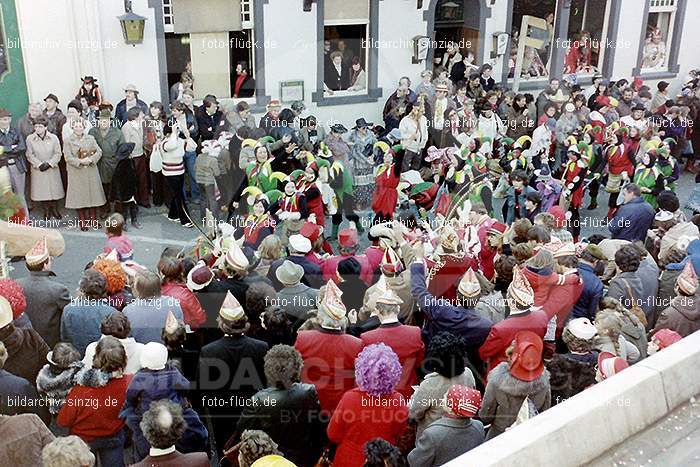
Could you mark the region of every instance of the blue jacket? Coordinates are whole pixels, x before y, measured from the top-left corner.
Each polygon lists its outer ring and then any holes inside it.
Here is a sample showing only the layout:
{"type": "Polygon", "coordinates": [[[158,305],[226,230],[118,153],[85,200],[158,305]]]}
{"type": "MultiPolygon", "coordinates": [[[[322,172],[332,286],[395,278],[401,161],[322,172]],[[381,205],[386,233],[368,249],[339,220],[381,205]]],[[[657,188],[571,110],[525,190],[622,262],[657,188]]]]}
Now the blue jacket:
{"type": "Polygon", "coordinates": [[[602,282],[597,276],[591,266],[586,264],[580,264],[578,268],[579,277],[583,280],[583,289],[579,298],[574,305],[572,312],[572,319],[583,317],[588,318],[593,322],[599,302],[603,296],[603,286],[602,282]]]}
{"type": "Polygon", "coordinates": [[[644,241],[647,235],[647,231],[651,228],[655,214],[654,208],[640,197],[638,197],[620,206],[613,219],[609,222],[608,227],[613,239],[618,239],[627,240],[632,242],[637,240],[644,241]]]}
{"type": "Polygon", "coordinates": [[[0,414],[5,415],[15,415],[25,413],[33,413],[40,417],[44,423],[49,424],[51,419],[47,405],[38,403],[40,398],[34,385],[25,379],[17,376],[5,370],[0,369],[0,414]]]}
{"type": "MultiPolygon", "coordinates": [[[[166,296],[149,299],[138,299],[129,304],[123,309],[123,313],[127,316],[131,324],[131,335],[137,342],[145,344],[151,342],[157,342],[162,343],[161,333],[167,317],[168,311],[172,311],[176,319],[183,320],[183,313],[178,300],[174,298],[166,296]]],[[[99,334],[97,339],[91,341],[99,340],[99,334]]]]}
{"type": "MultiPolygon", "coordinates": [[[[115,116],[116,120],[120,122],[121,125],[124,125],[128,119],[127,117],[128,113],[128,109],[126,107],[126,99],[124,99],[118,103],[115,109],[115,116]]],[[[137,106],[142,110],[145,115],[148,115],[149,109],[148,105],[143,101],[137,98],[137,106]]]]}
{"type": "Polygon", "coordinates": [[[477,350],[486,339],[493,324],[490,320],[482,317],[474,310],[457,306],[450,301],[433,296],[427,289],[425,279],[425,264],[415,263],[410,266],[411,274],[411,293],[420,309],[425,315],[426,320],[422,331],[423,339],[428,343],[436,333],[447,331],[462,337],[465,341],[467,350],[477,350]]]}
{"type": "Polygon", "coordinates": [[[85,355],[85,351],[89,343],[99,341],[102,335],[100,328],[103,319],[118,310],[107,304],[106,299],[100,302],[96,302],[91,299],[87,298],[83,300],[77,298],[66,306],[63,311],[61,318],[60,329],[60,338],[62,342],[71,342],[80,353],[81,357],[85,355]]]}

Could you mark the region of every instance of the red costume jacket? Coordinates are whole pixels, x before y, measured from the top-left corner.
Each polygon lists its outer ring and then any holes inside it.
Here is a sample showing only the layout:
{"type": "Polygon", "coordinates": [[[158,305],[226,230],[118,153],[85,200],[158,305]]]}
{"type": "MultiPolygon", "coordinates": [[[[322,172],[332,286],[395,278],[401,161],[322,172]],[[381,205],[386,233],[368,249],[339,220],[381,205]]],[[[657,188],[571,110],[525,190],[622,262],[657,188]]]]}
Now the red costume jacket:
{"type": "Polygon", "coordinates": [[[364,347],[365,346],[382,342],[392,348],[397,355],[402,366],[402,377],[396,389],[408,400],[413,392],[412,385],[417,385],[417,375],[416,370],[422,363],[425,349],[421,334],[420,327],[404,325],[397,322],[394,323],[383,324],[378,328],[361,334],[361,339],[364,347]]]}
{"type": "Polygon", "coordinates": [[[326,259],[323,264],[322,269],[324,281],[333,280],[337,283],[337,267],[339,262],[350,257],[354,257],[360,264],[361,268],[360,277],[367,285],[371,285],[373,281],[374,272],[368,260],[367,256],[363,255],[346,256],[338,255],[326,259]]]}
{"type": "Polygon", "coordinates": [[[479,354],[481,358],[487,365],[487,373],[502,362],[507,361],[506,350],[511,344],[517,333],[524,330],[531,331],[544,338],[546,332],[549,319],[543,310],[537,309],[533,310],[531,309],[524,313],[513,315],[493,325],[486,340],[479,349],[479,354]]]}
{"type": "Polygon", "coordinates": [[[309,214],[315,214],[316,220],[316,224],[323,227],[325,224],[325,216],[323,200],[320,191],[316,182],[309,183],[309,182],[304,181],[299,184],[298,188],[305,195],[306,201],[306,206],[309,214]]]}
{"type": "Polygon", "coordinates": [[[195,294],[188,289],[185,284],[169,282],[161,286],[161,295],[172,297],[179,301],[182,310],[185,323],[189,325],[192,329],[196,329],[206,322],[206,314],[195,294]]]}
{"type": "Polygon", "coordinates": [[[444,298],[456,303],[458,283],[468,268],[472,268],[476,271],[478,267],[477,261],[465,254],[462,258],[452,255],[442,255],[441,260],[445,263],[441,266],[432,260],[426,259],[427,269],[427,274],[431,277],[428,284],[428,291],[437,298],[444,298]]]}
{"type": "MultiPolygon", "coordinates": [[[[534,306],[538,307],[542,307],[546,315],[550,318],[568,306],[569,301],[572,297],[563,295],[569,295],[573,293],[571,287],[579,283],[580,280],[577,274],[560,275],[554,272],[550,269],[543,269],[536,272],[526,266],[523,270],[523,272],[534,291],[534,306]],[[566,293],[562,292],[567,289],[566,293]],[[556,289],[556,293],[552,293],[556,289]]],[[[574,299],[574,303],[578,299],[578,294],[574,299]]]]}
{"type": "Polygon", "coordinates": [[[583,204],[584,190],[584,182],[587,171],[583,162],[579,160],[575,162],[571,161],[566,163],[563,177],[565,185],[571,192],[571,200],[570,207],[574,208],[578,208],[583,204]]]}
{"type": "MultiPolygon", "coordinates": [[[[608,171],[610,174],[619,175],[625,172],[632,178],[634,171],[634,157],[629,157],[632,147],[625,144],[621,145],[617,145],[609,147],[607,156],[608,162],[608,171]]],[[[636,150],[632,153],[632,154],[636,153],[636,150]]]]}
{"type": "Polygon", "coordinates": [[[355,337],[337,330],[321,329],[321,330],[299,331],[294,346],[300,353],[304,361],[301,378],[304,383],[315,384],[322,410],[331,412],[335,410],[344,393],[355,387],[354,368],[355,360],[362,348],[362,341],[355,337]]]}
{"type": "Polygon", "coordinates": [[[392,218],[397,206],[398,196],[397,188],[400,180],[401,168],[401,163],[395,163],[386,168],[382,166],[383,170],[375,177],[375,188],[371,207],[375,213],[392,218]]]}
{"type": "Polygon", "coordinates": [[[384,439],[392,444],[396,444],[398,439],[405,429],[408,416],[408,407],[402,395],[396,391],[389,395],[377,397],[373,397],[359,389],[353,389],[344,395],[328,425],[327,432],[329,440],[338,445],[333,463],[333,467],[362,467],[365,463],[364,445],[369,441],[378,437],[384,439]]]}

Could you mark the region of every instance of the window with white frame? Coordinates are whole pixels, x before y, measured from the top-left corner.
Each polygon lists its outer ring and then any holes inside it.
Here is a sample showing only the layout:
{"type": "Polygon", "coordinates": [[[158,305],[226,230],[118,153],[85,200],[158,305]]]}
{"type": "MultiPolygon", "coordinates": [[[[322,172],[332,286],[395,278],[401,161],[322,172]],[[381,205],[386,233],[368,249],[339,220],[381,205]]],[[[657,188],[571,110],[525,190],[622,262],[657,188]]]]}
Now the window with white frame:
{"type": "Polygon", "coordinates": [[[369,0],[324,0],[324,52],[323,56],[324,64],[323,68],[324,76],[324,95],[329,96],[339,93],[344,94],[367,94],[367,71],[368,66],[367,42],[369,22],[369,0]]]}
{"type": "Polygon", "coordinates": [[[678,4],[678,0],[649,0],[649,10],[647,20],[647,26],[643,48],[641,66],[642,71],[649,71],[664,70],[668,68],[669,60],[669,53],[673,46],[673,31],[678,4]]]}
{"type": "Polygon", "coordinates": [[[538,42],[540,46],[525,45],[522,54],[522,62],[518,71],[520,77],[525,79],[550,77],[550,64],[553,50],[554,30],[554,25],[556,14],[556,0],[513,0],[513,12],[511,22],[511,54],[509,58],[509,78],[514,78],[516,71],[517,56],[520,37],[526,36],[538,42]],[[530,22],[526,31],[522,31],[524,16],[533,17],[544,24],[543,28],[535,27],[530,22]]]}
{"type": "MultiPolygon", "coordinates": [[[[241,12],[242,28],[251,30],[254,26],[253,19],[253,0],[241,0],[241,12]]],[[[163,14],[164,32],[169,33],[174,32],[174,20],[172,0],[162,0],[163,8],[163,14]]]]}

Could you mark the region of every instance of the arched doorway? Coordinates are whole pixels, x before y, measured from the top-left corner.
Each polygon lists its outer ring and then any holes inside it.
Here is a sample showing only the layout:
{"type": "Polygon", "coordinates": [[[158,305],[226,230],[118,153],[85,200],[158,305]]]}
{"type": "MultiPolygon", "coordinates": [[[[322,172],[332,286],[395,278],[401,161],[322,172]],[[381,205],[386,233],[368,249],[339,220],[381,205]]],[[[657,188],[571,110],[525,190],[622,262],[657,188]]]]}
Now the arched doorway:
{"type": "Polygon", "coordinates": [[[483,59],[483,53],[481,27],[485,19],[486,11],[482,11],[482,0],[432,0],[428,12],[433,17],[428,19],[428,35],[433,38],[435,47],[431,48],[433,64],[438,65],[446,51],[446,44],[451,41],[457,44],[463,57],[470,50],[475,56],[474,63],[481,63],[483,59]]]}

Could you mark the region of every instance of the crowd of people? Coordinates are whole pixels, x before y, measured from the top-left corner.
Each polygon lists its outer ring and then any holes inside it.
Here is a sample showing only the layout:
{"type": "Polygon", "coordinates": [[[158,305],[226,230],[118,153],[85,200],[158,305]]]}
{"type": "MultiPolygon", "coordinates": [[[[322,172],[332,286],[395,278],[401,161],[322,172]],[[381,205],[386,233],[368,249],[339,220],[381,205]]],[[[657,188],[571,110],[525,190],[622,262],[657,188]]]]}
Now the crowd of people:
{"type": "Polygon", "coordinates": [[[62,217],[59,200],[78,212],[80,229],[94,228],[104,219],[105,245],[85,267],[75,293],[55,277],[46,239],[41,240],[24,256],[29,277],[0,279],[0,460],[14,466],[168,465],[313,466],[439,466],[700,329],[697,273],[700,263],[700,175],[694,154],[700,143],[692,125],[700,116],[700,79],[696,71],[677,85],[679,95],[669,96],[670,83],[661,80],[652,91],[640,78],[611,80],[596,74],[587,88],[553,79],[537,97],[508,91],[494,82],[491,65],[474,66],[472,53],[464,58],[422,73],[417,87],[405,76],[383,106],[383,126],[358,117],[350,130],[339,122],[327,127],[297,101],[288,108],[273,100],[258,123],[243,100],[227,113],[212,94],[195,107],[191,76],[173,88],[170,115],[159,101],[146,105],[131,84],[114,110],[101,94],[95,78],[87,77],[64,117],[52,93],[12,127],[10,112],[0,109],[0,141],[15,197],[47,217],[62,217]],[[190,248],[164,250],[156,265],[141,264],[127,227],[139,228],[139,207],[166,204],[168,219],[198,230],[190,248]],[[581,210],[596,210],[601,187],[608,194],[606,218],[599,233],[583,237],[581,227],[594,220],[581,210]],[[698,187],[683,204],[675,189],[683,171],[693,172],[698,187]]]}

